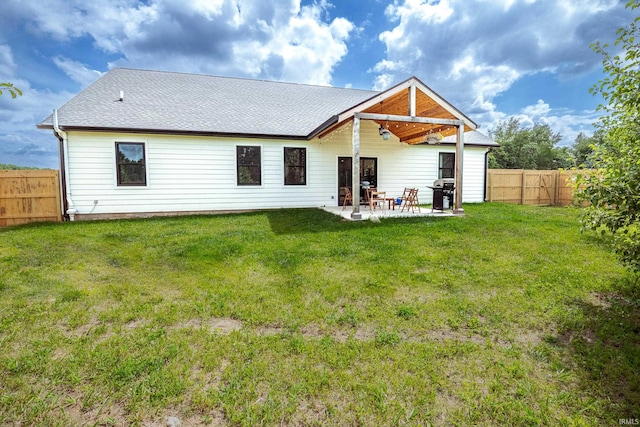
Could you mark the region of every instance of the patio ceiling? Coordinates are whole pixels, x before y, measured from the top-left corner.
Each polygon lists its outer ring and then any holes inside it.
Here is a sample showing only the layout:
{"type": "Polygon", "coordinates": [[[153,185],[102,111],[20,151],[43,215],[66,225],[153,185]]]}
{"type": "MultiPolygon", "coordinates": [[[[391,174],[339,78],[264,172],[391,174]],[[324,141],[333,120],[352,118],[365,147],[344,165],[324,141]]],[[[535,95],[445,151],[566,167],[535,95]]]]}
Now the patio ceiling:
{"type": "MultiPolygon", "coordinates": [[[[429,133],[440,133],[444,136],[456,135],[457,127],[451,125],[425,124],[401,122],[393,121],[387,122],[375,120],[382,127],[387,128],[403,142],[410,144],[416,144],[423,143],[425,139],[425,135],[429,133]]],[[[410,116],[410,88],[407,88],[395,94],[364,110],[363,112],[389,115],[410,116]]],[[[437,118],[456,120],[460,119],[457,117],[436,101],[420,90],[416,90],[416,117],[437,118]]],[[[472,130],[468,125],[465,125],[465,132],[472,130]]]]}
{"type": "Polygon", "coordinates": [[[409,144],[422,144],[429,133],[439,133],[444,137],[457,134],[457,126],[450,124],[452,120],[464,122],[464,132],[476,129],[476,124],[421,82],[414,77],[396,86],[385,91],[365,102],[338,116],[338,121],[323,132],[318,136],[321,138],[350,122],[355,112],[368,113],[389,116],[401,116],[408,119],[412,117],[435,119],[442,119],[447,124],[416,123],[409,120],[396,121],[390,120],[373,120],[379,125],[386,128],[402,142],[409,144]],[[412,106],[412,90],[415,94],[415,100],[412,106]]]}

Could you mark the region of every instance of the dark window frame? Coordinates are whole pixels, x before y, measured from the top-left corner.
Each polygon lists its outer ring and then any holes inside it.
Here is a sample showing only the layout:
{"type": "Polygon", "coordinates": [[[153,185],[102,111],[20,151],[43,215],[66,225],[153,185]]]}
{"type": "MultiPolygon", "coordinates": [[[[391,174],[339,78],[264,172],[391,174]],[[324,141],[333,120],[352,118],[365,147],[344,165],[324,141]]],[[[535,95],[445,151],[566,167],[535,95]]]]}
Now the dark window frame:
{"type": "Polygon", "coordinates": [[[115,146],[117,185],[123,187],[136,187],[147,186],[147,172],[146,149],[145,143],[143,142],[115,141],[115,146]],[[142,156],[141,163],[131,161],[127,161],[121,158],[119,154],[124,152],[120,150],[120,147],[125,145],[136,146],[141,146],[142,150],[142,156]],[[136,167],[142,167],[142,181],[125,181],[126,175],[122,169],[130,169],[136,167]]]}
{"type": "Polygon", "coordinates": [[[284,147],[283,151],[284,157],[284,185],[289,186],[301,186],[307,185],[307,151],[306,147],[284,147]],[[288,163],[288,160],[292,160],[290,156],[289,159],[287,155],[288,150],[295,151],[301,151],[302,155],[298,156],[299,163],[288,163]],[[298,177],[302,177],[302,182],[298,181],[298,177]],[[294,173],[290,173],[293,169],[294,173]]]}
{"type": "Polygon", "coordinates": [[[440,152],[438,158],[438,179],[447,178],[455,178],[456,161],[456,157],[455,153],[445,152],[440,152]],[[444,167],[445,163],[445,157],[452,158],[452,163],[451,167],[444,167]]]}
{"type": "Polygon", "coordinates": [[[237,186],[262,186],[262,147],[258,145],[236,145],[236,170],[237,186]],[[247,158],[240,152],[246,149],[253,149],[257,150],[258,160],[256,163],[250,162],[241,162],[241,159],[247,158]],[[246,177],[251,181],[245,182],[246,177]],[[257,176],[257,180],[252,177],[257,176]],[[255,172],[257,169],[257,175],[255,172]]]}

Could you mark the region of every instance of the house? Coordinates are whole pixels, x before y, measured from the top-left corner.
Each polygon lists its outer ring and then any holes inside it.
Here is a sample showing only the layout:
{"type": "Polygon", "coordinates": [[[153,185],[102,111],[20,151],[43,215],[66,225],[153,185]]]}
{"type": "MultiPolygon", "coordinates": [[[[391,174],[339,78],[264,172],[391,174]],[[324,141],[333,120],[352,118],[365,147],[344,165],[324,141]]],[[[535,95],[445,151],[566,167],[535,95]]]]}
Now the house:
{"type": "MultiPolygon", "coordinates": [[[[360,182],[365,181],[384,189],[390,195],[400,195],[405,187],[418,187],[423,193],[421,200],[430,200],[429,186],[439,177],[455,177],[457,193],[455,209],[462,212],[462,202],[482,202],[484,198],[487,152],[496,143],[476,131],[476,124],[414,76],[383,92],[189,74],[116,68],[108,72],[39,124],[39,128],[53,130],[60,147],[63,210],[71,220],[82,219],[306,207],[339,206],[344,198],[344,186],[360,192],[360,182]]],[[[354,203],[352,217],[359,218],[359,203],[354,203]]]]}

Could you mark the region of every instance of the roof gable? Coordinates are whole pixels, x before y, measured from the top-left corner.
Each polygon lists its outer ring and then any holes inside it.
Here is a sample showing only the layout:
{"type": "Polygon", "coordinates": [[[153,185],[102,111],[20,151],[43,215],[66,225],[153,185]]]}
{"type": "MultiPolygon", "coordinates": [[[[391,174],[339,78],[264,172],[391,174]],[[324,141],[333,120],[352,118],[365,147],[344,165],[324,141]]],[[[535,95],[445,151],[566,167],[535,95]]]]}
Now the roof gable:
{"type": "MultiPolygon", "coordinates": [[[[414,117],[462,121],[465,126],[465,131],[475,130],[478,125],[414,76],[391,88],[377,94],[360,104],[354,106],[340,114],[329,131],[340,126],[353,117],[354,113],[360,112],[396,116],[414,117]]],[[[400,141],[412,144],[424,142],[425,133],[440,133],[444,136],[454,135],[457,131],[457,127],[450,124],[422,124],[418,126],[409,125],[405,122],[399,122],[375,120],[379,125],[387,128],[398,137],[400,141]]],[[[325,135],[327,130],[319,136],[325,135]]]]}

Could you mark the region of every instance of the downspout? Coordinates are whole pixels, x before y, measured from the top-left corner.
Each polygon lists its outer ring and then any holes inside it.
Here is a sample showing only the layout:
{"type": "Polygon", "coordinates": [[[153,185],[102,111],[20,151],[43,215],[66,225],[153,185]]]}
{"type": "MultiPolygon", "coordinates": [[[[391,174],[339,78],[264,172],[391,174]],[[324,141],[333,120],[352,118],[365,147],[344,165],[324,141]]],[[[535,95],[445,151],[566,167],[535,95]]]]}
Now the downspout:
{"type": "Polygon", "coordinates": [[[64,171],[64,166],[65,162],[63,156],[63,150],[62,139],[54,132],[54,134],[58,140],[59,167],[59,172],[58,176],[59,180],[60,204],[60,211],[62,215],[63,221],[68,219],[67,215],[65,214],[67,205],[66,200],[65,180],[64,171]]]}
{"type": "Polygon", "coordinates": [[[55,108],[53,111],[53,126],[54,132],[60,141],[61,149],[60,148],[61,168],[61,178],[62,184],[61,189],[63,193],[63,198],[66,202],[66,213],[71,221],[75,221],[75,215],[77,211],[72,200],[71,195],[70,186],[68,180],[69,173],[68,160],[69,156],[68,149],[68,140],[67,133],[61,130],[58,124],[58,113],[55,108]]]}
{"type": "Polygon", "coordinates": [[[488,171],[488,158],[489,154],[491,151],[491,147],[489,147],[485,153],[484,176],[484,186],[483,201],[487,203],[487,199],[488,171]]]}

